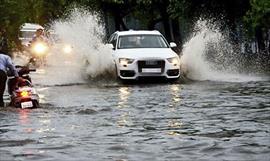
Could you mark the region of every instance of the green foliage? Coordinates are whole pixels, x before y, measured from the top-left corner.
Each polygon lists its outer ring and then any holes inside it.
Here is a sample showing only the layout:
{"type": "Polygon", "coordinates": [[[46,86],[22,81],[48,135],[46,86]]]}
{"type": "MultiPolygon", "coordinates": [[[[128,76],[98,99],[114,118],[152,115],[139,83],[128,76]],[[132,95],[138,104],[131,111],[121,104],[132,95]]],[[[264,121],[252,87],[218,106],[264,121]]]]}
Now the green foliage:
{"type": "Polygon", "coordinates": [[[245,15],[245,21],[250,24],[251,24],[253,28],[256,28],[258,26],[264,27],[269,29],[270,27],[270,1],[268,0],[250,0],[251,8],[247,13],[246,17],[245,15]]]}
{"type": "Polygon", "coordinates": [[[14,0],[2,0],[0,4],[0,30],[6,32],[7,37],[9,45],[9,48],[13,48],[18,40],[17,41],[18,29],[23,22],[25,21],[26,17],[26,15],[20,13],[24,13],[24,10],[21,2],[20,1],[14,0]]]}
{"type": "Polygon", "coordinates": [[[170,0],[170,4],[168,8],[168,12],[169,12],[172,18],[188,17],[188,14],[191,10],[191,1],[187,0],[170,0]]]}

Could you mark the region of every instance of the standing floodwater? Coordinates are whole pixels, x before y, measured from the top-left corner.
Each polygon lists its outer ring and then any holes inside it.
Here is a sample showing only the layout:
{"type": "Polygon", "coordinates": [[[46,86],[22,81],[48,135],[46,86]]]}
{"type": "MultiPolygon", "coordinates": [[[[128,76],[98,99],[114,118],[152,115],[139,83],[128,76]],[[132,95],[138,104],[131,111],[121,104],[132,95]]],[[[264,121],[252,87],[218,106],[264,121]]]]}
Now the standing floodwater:
{"type": "Polygon", "coordinates": [[[11,108],[1,109],[0,114],[0,160],[129,160],[133,161],[142,160],[242,160],[256,160],[265,161],[269,160],[270,112],[270,81],[229,83],[207,82],[196,82],[185,84],[167,84],[91,87],[87,85],[40,87],[39,91],[46,100],[43,108],[30,110],[23,110],[11,108]]]}
{"type": "MultiPolygon", "coordinates": [[[[42,108],[27,110],[17,109],[10,107],[0,109],[0,160],[93,160],[150,161],[179,160],[192,161],[196,160],[209,161],[223,160],[234,161],[268,161],[270,150],[270,77],[263,75],[242,75],[235,73],[223,73],[206,65],[206,61],[199,56],[204,53],[188,52],[191,46],[200,47],[201,52],[204,52],[204,41],[211,39],[211,37],[196,35],[186,44],[182,61],[186,65],[188,78],[193,80],[171,84],[143,84],[123,85],[119,83],[110,75],[104,79],[99,80],[100,76],[93,80],[94,76],[107,74],[107,69],[113,69],[110,65],[110,57],[106,57],[107,53],[107,48],[91,34],[86,34],[87,28],[77,30],[85,24],[96,20],[90,15],[83,16],[73,17],[69,22],[56,22],[55,27],[56,31],[65,38],[68,43],[74,43],[75,54],[71,56],[73,61],[62,61],[63,55],[56,55],[51,57],[48,62],[48,66],[39,69],[33,75],[33,82],[40,96],[42,108]],[[70,32],[75,30],[82,32],[77,35],[70,32]],[[195,67],[193,63],[201,65],[206,68],[195,67]],[[91,80],[85,79],[85,74],[91,77],[91,80]],[[76,40],[80,36],[84,41],[76,40]],[[105,63],[99,61],[106,59],[105,63]]],[[[219,34],[212,33],[215,39],[219,34]]],[[[8,96],[4,101],[8,102],[8,96]]]]}

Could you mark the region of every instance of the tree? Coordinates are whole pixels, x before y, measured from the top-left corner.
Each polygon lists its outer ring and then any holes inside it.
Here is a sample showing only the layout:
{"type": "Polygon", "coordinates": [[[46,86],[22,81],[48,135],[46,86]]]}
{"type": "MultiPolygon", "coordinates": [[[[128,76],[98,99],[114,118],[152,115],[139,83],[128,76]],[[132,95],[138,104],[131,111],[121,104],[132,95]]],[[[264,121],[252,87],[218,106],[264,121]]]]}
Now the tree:
{"type": "MultiPolygon", "coordinates": [[[[251,32],[249,29],[249,32],[253,33],[258,43],[258,47],[260,51],[264,51],[266,50],[266,46],[265,42],[266,40],[269,44],[270,42],[269,38],[270,22],[270,1],[266,0],[250,0],[251,8],[247,13],[245,17],[245,22],[249,25],[251,26],[251,32]],[[268,38],[267,36],[268,34],[268,38]]],[[[268,52],[270,52],[270,47],[268,47],[268,52]]]]}
{"type": "Polygon", "coordinates": [[[25,21],[26,17],[26,16],[21,13],[24,13],[24,10],[20,2],[19,2],[15,0],[2,0],[0,4],[0,30],[4,32],[5,32],[4,36],[8,41],[8,50],[7,48],[8,52],[10,49],[15,47],[15,44],[18,44],[18,39],[17,39],[19,32],[19,30],[18,30],[21,24],[25,21]]]}
{"type": "Polygon", "coordinates": [[[245,15],[248,10],[250,6],[248,1],[246,0],[228,0],[224,1],[210,0],[182,0],[180,1],[176,0],[172,0],[172,2],[170,6],[170,11],[174,17],[184,17],[185,19],[189,19],[193,22],[195,22],[200,18],[206,19],[208,20],[212,20],[214,23],[217,22],[217,24],[222,24],[220,29],[229,29],[232,33],[236,32],[237,26],[242,20],[244,15],[245,15]]]}
{"type": "Polygon", "coordinates": [[[76,3],[86,8],[91,11],[102,13],[104,15],[109,15],[113,17],[115,26],[115,30],[120,30],[118,31],[124,30],[128,30],[128,28],[124,22],[124,20],[123,19],[133,11],[135,7],[136,3],[136,1],[130,0],[102,0],[98,1],[94,0],[79,0],[81,1],[76,1],[76,3]]]}

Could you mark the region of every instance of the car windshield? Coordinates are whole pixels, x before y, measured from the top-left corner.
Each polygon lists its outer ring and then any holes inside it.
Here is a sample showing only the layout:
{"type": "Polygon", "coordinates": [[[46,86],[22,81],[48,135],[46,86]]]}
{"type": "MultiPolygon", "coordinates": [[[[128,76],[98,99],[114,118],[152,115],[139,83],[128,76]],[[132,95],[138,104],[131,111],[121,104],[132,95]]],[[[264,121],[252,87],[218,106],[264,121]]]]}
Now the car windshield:
{"type": "Polygon", "coordinates": [[[21,31],[21,34],[22,38],[29,39],[30,39],[35,35],[35,31],[21,31]]]}
{"type": "Polygon", "coordinates": [[[161,35],[126,35],[124,36],[120,36],[119,38],[118,45],[118,49],[138,48],[168,48],[168,45],[165,40],[161,35]]]}

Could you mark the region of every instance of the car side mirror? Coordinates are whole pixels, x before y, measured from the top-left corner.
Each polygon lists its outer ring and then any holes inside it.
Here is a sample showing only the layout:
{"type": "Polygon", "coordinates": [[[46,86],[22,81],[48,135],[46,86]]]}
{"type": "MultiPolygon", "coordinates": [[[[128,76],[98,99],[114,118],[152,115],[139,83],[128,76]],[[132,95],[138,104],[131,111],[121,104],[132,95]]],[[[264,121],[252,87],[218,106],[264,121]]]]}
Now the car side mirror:
{"type": "Polygon", "coordinates": [[[172,42],[170,44],[171,49],[172,48],[173,48],[177,47],[176,43],[172,42]]]}
{"type": "Polygon", "coordinates": [[[107,47],[111,49],[115,50],[115,46],[114,48],[113,44],[106,44],[107,47]]]}

